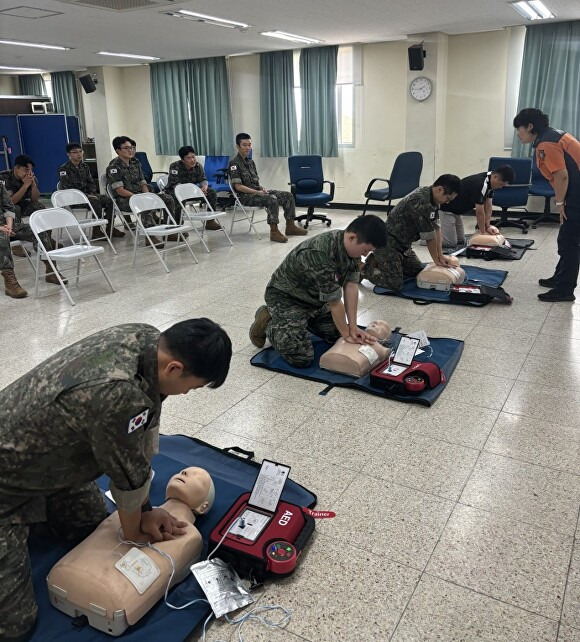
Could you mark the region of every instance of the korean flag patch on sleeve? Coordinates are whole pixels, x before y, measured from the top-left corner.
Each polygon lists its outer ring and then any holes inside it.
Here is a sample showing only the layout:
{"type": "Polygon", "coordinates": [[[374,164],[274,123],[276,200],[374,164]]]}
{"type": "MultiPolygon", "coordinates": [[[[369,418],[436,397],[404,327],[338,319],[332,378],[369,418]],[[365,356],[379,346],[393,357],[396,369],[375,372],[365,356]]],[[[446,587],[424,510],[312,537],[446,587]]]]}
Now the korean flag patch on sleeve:
{"type": "Polygon", "coordinates": [[[231,171],[233,171],[237,170],[237,165],[231,165],[230,168],[231,171]]]}
{"type": "Polygon", "coordinates": [[[118,173],[118,170],[114,168],[112,168],[109,170],[111,174],[115,174],[118,173]]]}
{"type": "Polygon", "coordinates": [[[149,413],[149,409],[145,409],[143,412],[137,415],[129,420],[127,433],[130,434],[136,430],[142,427],[146,424],[149,413]]]}
{"type": "Polygon", "coordinates": [[[61,176],[66,176],[67,174],[66,170],[62,170],[64,171],[60,171],[59,174],[61,176]]]}
{"type": "Polygon", "coordinates": [[[173,175],[177,175],[178,173],[179,172],[175,169],[173,169],[172,171],[171,169],[171,174],[173,175]]]}

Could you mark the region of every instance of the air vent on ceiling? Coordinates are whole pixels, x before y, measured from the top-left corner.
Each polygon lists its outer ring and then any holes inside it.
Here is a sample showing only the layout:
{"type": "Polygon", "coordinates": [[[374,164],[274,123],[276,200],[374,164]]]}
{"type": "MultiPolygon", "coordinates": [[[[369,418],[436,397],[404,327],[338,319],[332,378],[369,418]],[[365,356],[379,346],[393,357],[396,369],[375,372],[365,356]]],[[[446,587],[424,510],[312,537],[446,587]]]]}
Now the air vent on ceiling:
{"type": "Polygon", "coordinates": [[[62,2],[79,6],[122,12],[151,8],[156,8],[173,5],[176,0],[59,0],[62,2]]]}
{"type": "Polygon", "coordinates": [[[17,17],[31,19],[36,19],[54,16],[58,15],[62,15],[62,13],[43,9],[25,6],[18,6],[16,7],[0,10],[0,14],[3,16],[17,17]]]}

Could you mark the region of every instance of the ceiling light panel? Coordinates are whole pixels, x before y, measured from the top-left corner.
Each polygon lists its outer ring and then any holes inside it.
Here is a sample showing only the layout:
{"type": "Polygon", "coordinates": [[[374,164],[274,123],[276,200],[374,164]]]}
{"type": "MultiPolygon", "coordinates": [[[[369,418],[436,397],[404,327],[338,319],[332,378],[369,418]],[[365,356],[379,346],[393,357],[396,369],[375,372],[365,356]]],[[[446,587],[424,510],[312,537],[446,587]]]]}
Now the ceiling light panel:
{"type": "Polygon", "coordinates": [[[20,67],[6,66],[0,65],[0,70],[13,71],[17,71],[36,72],[41,73],[45,71],[41,69],[32,68],[20,67]]]}
{"type": "Polygon", "coordinates": [[[202,22],[216,26],[221,26],[231,28],[247,29],[250,25],[248,24],[221,18],[205,14],[198,13],[186,10],[179,10],[178,12],[167,14],[176,17],[183,17],[202,22]]]}
{"type": "Polygon", "coordinates": [[[0,40],[0,44],[28,47],[64,51],[72,49],[70,47],[66,47],[46,44],[39,43],[19,42],[21,41],[5,40],[0,40]]]}
{"type": "Polygon", "coordinates": [[[146,55],[134,54],[125,53],[109,52],[102,51],[97,53],[98,55],[120,57],[135,59],[151,61],[160,60],[160,58],[146,55]]]}
{"type": "Polygon", "coordinates": [[[273,31],[261,32],[260,35],[294,42],[302,44],[314,44],[322,42],[316,39],[309,38],[307,37],[280,31],[273,31]]]}
{"type": "Polygon", "coordinates": [[[528,4],[538,13],[539,13],[542,19],[550,19],[556,17],[541,0],[529,0],[528,4]]]}

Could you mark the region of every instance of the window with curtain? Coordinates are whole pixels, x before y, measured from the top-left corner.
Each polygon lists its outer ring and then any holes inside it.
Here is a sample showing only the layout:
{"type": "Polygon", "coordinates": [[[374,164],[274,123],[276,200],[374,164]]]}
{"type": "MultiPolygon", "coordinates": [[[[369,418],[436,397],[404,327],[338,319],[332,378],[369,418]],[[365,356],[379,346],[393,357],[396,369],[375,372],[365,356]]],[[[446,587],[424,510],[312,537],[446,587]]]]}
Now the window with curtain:
{"type": "Polygon", "coordinates": [[[160,155],[176,155],[180,146],[191,144],[199,155],[229,155],[233,147],[233,132],[230,101],[225,57],[157,63],[150,65],[151,93],[156,153],[160,155]]]}
{"type": "MultiPolygon", "coordinates": [[[[539,108],[550,116],[550,126],[567,131],[577,138],[580,136],[580,112],[578,108],[580,101],[580,31],[580,21],[528,26],[526,33],[518,106],[518,113],[522,108],[531,107],[539,108]]],[[[526,156],[530,154],[529,146],[523,146],[515,136],[511,156],[526,156]]]]}
{"type": "Polygon", "coordinates": [[[287,157],[296,154],[298,150],[296,108],[294,97],[294,74],[293,51],[281,51],[260,53],[260,133],[261,155],[267,157],[287,157]]]}
{"type": "Polygon", "coordinates": [[[79,111],[77,87],[75,74],[71,71],[66,71],[62,72],[55,72],[51,74],[51,86],[54,99],[56,112],[70,116],[78,116],[79,111]]]}
{"type": "Polygon", "coordinates": [[[19,94],[25,96],[25,95],[40,96],[48,96],[43,78],[41,74],[31,74],[29,75],[22,75],[18,77],[19,94]]]}

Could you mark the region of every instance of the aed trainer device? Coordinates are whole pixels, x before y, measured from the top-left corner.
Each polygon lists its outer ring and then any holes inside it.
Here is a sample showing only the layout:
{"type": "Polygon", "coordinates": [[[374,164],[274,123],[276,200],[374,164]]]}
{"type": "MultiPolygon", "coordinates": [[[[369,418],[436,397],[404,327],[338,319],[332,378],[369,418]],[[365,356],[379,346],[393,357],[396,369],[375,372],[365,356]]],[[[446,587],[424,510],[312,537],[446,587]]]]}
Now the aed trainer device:
{"type": "Polygon", "coordinates": [[[314,531],[315,525],[314,519],[299,506],[279,499],[291,468],[269,460],[264,460],[251,493],[245,493],[240,496],[219,522],[210,535],[209,544],[210,549],[219,545],[216,555],[229,564],[242,576],[249,577],[254,583],[261,583],[268,577],[286,577],[294,572],[300,554],[314,531]]]}

